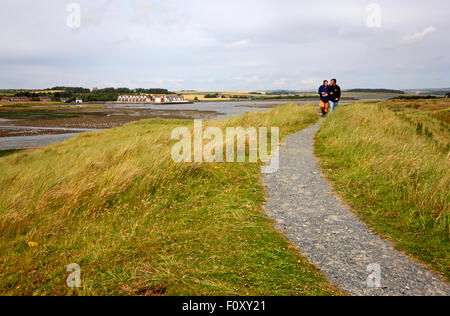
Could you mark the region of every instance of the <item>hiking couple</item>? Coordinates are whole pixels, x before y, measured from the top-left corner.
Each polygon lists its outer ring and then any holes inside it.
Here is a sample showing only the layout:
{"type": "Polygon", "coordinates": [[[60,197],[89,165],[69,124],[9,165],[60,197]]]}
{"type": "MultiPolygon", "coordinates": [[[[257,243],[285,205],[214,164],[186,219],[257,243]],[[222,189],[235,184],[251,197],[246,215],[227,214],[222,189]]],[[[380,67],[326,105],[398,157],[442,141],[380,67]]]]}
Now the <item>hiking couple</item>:
{"type": "Polygon", "coordinates": [[[332,79],[330,85],[328,81],[329,80],[325,80],[323,84],[319,89],[320,101],[320,107],[324,116],[328,113],[331,113],[338,107],[341,96],[341,90],[337,83],[337,79],[332,79]]]}

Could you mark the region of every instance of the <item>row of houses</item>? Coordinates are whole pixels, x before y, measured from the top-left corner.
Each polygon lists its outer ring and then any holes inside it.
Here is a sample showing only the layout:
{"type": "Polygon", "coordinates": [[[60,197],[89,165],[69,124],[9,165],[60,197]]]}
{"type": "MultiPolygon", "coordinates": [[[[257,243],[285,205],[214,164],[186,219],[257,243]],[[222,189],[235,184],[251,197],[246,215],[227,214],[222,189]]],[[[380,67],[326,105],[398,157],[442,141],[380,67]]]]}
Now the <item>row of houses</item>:
{"type": "Polygon", "coordinates": [[[122,95],[124,96],[119,96],[117,102],[120,103],[151,103],[152,101],[151,97],[144,95],[146,96],[141,95],[137,96],[127,95],[122,95]]]}
{"type": "Polygon", "coordinates": [[[184,103],[186,102],[183,96],[175,95],[123,95],[118,97],[117,103],[137,104],[152,103],[184,103]]]}

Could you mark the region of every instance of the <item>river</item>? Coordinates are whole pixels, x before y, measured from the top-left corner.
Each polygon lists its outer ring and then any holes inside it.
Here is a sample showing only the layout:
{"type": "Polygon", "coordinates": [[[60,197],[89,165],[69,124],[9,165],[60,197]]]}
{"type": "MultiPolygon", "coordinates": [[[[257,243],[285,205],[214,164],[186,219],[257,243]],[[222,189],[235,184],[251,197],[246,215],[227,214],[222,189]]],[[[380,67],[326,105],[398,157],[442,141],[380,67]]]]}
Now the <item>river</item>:
{"type": "MultiPolygon", "coordinates": [[[[218,113],[216,117],[221,118],[239,114],[251,111],[267,111],[274,105],[292,103],[292,101],[278,101],[249,101],[227,102],[201,102],[190,104],[182,104],[148,105],[128,104],[106,105],[107,108],[114,108],[166,110],[177,110],[184,111],[188,110],[207,111],[213,111],[218,113]]],[[[69,130],[71,129],[62,129],[73,133],[50,135],[0,137],[0,150],[6,150],[30,148],[45,146],[56,142],[60,142],[73,137],[84,131],[79,129],[69,130]]],[[[310,103],[313,101],[298,101],[294,103],[310,103]]],[[[37,127],[29,127],[29,129],[44,129],[37,127]]],[[[57,130],[62,128],[54,127],[56,128],[46,128],[57,130]]],[[[13,130],[15,127],[11,127],[13,130]]]]}

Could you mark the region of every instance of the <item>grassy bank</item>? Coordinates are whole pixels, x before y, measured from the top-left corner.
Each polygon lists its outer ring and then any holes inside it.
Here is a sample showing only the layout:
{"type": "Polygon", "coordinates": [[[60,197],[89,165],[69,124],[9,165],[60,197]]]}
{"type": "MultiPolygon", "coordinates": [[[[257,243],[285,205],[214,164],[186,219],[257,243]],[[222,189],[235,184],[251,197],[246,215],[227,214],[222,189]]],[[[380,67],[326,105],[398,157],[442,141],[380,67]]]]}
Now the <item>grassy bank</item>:
{"type": "MultiPolygon", "coordinates": [[[[396,102],[380,102],[376,103],[358,103],[342,107],[325,121],[316,138],[316,152],[321,162],[321,167],[334,185],[337,192],[347,200],[364,220],[379,233],[393,241],[397,246],[424,262],[429,264],[448,278],[450,269],[449,228],[450,213],[449,206],[450,176],[449,152],[441,144],[441,136],[437,142],[432,136],[418,131],[416,124],[411,122],[413,116],[416,119],[422,115],[418,111],[414,114],[409,111],[406,104],[401,105],[396,102]]],[[[440,110],[444,110],[448,103],[441,106],[440,110]]]]}
{"type": "Polygon", "coordinates": [[[12,107],[10,108],[19,107],[24,107],[43,106],[51,106],[60,105],[63,103],[59,102],[44,102],[34,101],[36,102],[30,101],[26,101],[28,102],[0,102],[0,107],[12,107]]]}
{"type": "Polygon", "coordinates": [[[389,109],[410,123],[415,127],[418,134],[423,135],[440,145],[445,150],[450,151],[450,99],[439,98],[438,99],[416,100],[396,100],[380,103],[381,106],[389,109]]]}
{"type": "Polygon", "coordinates": [[[0,158],[10,155],[14,154],[15,153],[20,152],[20,150],[0,150],[0,158]]]}
{"type": "Polygon", "coordinates": [[[82,108],[68,107],[63,107],[59,108],[31,108],[33,109],[25,108],[0,108],[0,119],[17,120],[27,120],[31,121],[48,120],[60,120],[74,118],[78,118],[87,115],[98,115],[100,111],[99,112],[91,111],[89,110],[101,110],[105,107],[86,107],[82,108]]]}
{"type": "MultiPolygon", "coordinates": [[[[67,265],[73,263],[81,265],[82,288],[72,292],[77,295],[110,295],[330,295],[342,293],[335,289],[284,240],[261,210],[264,194],[258,165],[249,163],[201,164],[173,163],[170,154],[174,141],[169,138],[172,131],[177,126],[192,126],[192,121],[153,119],[129,124],[123,127],[96,133],[86,133],[64,142],[30,152],[14,154],[0,159],[0,290],[2,294],[44,295],[73,294],[65,285],[67,265]]],[[[315,122],[318,118],[317,111],[311,106],[284,105],[265,113],[253,113],[209,124],[224,128],[228,126],[280,126],[283,137],[315,122]]]]}

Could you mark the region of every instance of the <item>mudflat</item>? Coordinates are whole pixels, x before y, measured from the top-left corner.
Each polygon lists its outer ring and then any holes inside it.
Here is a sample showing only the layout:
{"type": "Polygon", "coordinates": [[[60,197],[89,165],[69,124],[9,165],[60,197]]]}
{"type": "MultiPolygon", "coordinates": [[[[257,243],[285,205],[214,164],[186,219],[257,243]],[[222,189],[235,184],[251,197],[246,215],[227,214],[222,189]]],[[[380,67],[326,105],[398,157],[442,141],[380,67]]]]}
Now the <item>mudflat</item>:
{"type": "Polygon", "coordinates": [[[30,136],[64,134],[70,132],[76,133],[81,129],[107,129],[121,126],[127,123],[149,118],[199,119],[211,119],[217,117],[218,113],[214,111],[184,110],[165,110],[143,109],[124,109],[126,108],[114,109],[109,108],[101,109],[44,109],[46,110],[28,108],[24,109],[0,109],[0,137],[30,136]]]}

